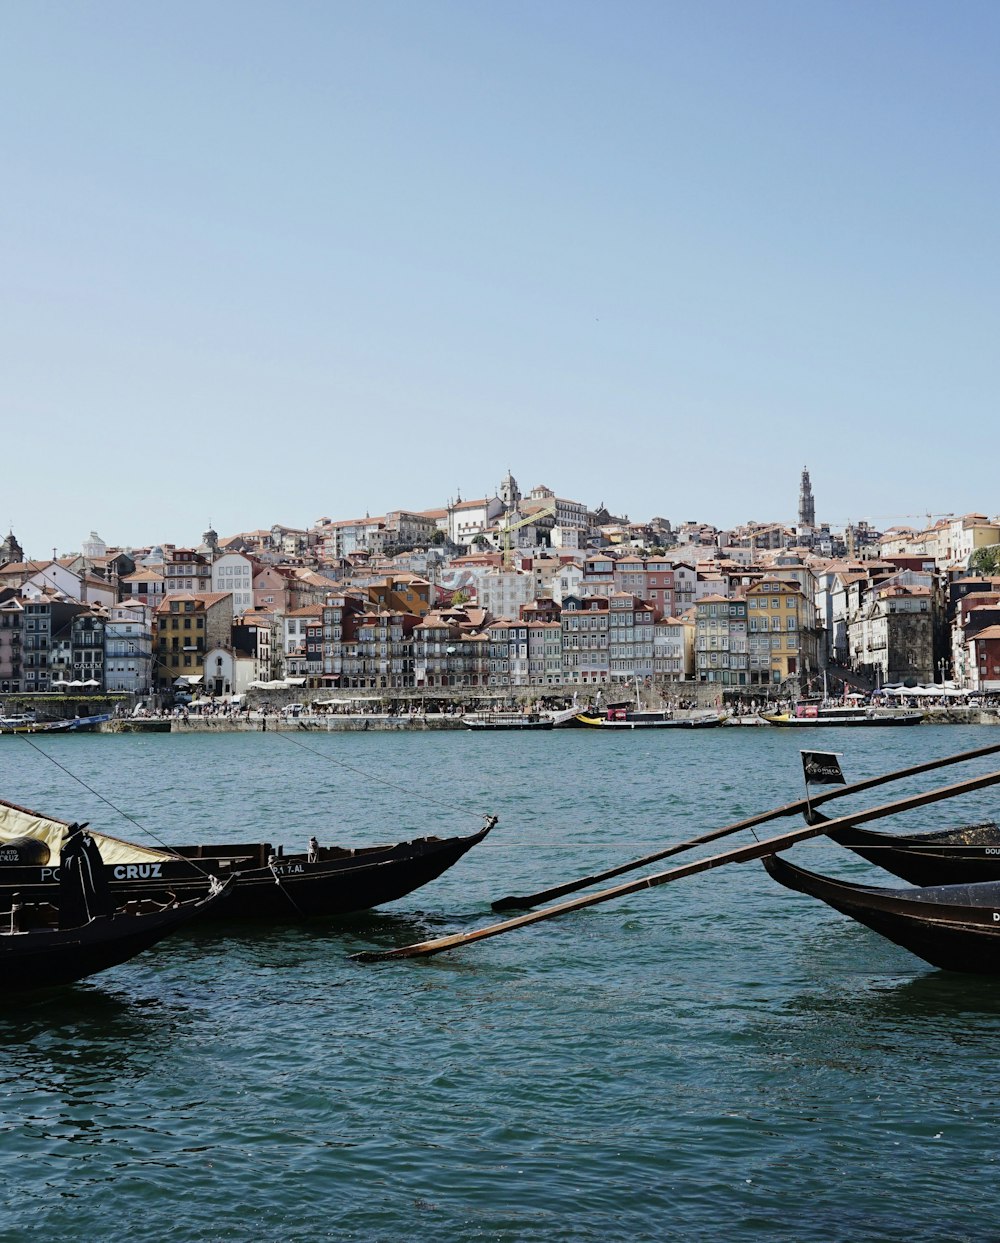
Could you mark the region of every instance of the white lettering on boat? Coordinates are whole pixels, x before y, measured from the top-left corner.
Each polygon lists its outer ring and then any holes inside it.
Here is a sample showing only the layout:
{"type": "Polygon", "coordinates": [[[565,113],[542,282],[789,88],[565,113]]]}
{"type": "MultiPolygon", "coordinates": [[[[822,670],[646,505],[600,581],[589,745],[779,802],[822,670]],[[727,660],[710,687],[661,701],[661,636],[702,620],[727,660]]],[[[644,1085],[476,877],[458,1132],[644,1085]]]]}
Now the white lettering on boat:
{"type": "Polygon", "coordinates": [[[114,867],[113,874],[116,880],[126,880],[162,878],[161,863],[149,863],[147,864],[140,864],[118,865],[114,867]]]}
{"type": "Polygon", "coordinates": [[[40,869],[40,878],[42,883],[59,880],[59,869],[51,867],[44,867],[40,869]]]}

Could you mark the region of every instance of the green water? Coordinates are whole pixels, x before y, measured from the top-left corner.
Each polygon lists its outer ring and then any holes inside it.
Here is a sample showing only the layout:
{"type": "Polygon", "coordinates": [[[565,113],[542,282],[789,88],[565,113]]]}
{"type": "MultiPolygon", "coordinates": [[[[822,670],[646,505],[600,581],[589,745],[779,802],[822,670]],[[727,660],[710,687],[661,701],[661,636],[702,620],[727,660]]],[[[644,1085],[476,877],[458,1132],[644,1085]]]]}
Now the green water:
{"type": "MultiPolygon", "coordinates": [[[[850,779],[997,741],[1000,732],[947,726],[908,730],[815,732],[808,739],[765,729],[619,735],[334,734],[294,741],[274,735],[100,737],[0,740],[3,797],[132,838],[139,831],[44,756],[43,751],[164,841],[273,839],[301,849],[310,835],[350,845],[477,828],[484,811],[501,817],[495,833],[440,880],[379,913],[305,927],[205,929],[186,934],[93,981],[0,1008],[0,1240],[366,1240],[977,1240],[997,1238],[999,982],[941,974],[820,904],[775,886],[756,863],[726,869],[618,900],[433,959],[360,966],[346,955],[491,922],[490,899],[574,877],[800,796],[800,746],[837,749],[850,779]]],[[[792,856],[815,869],[884,881],[878,872],[827,844],[803,844],[792,856]]],[[[899,824],[931,826],[992,811],[987,793],[899,824]]],[[[872,803],[997,767],[986,761],[875,793],[872,803]]]]}

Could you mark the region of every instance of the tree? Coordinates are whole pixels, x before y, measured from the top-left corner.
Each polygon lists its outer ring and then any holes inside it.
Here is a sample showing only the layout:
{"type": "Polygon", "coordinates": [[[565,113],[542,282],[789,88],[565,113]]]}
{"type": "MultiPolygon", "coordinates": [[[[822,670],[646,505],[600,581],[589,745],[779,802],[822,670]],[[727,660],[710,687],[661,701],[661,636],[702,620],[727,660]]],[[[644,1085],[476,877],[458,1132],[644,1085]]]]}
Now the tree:
{"type": "Polygon", "coordinates": [[[458,589],[451,595],[451,605],[454,607],[460,607],[469,601],[469,594],[463,589],[458,589]]]}
{"type": "Polygon", "coordinates": [[[990,545],[976,550],[971,556],[969,565],[971,570],[988,577],[1000,575],[1000,545],[990,545]]]}

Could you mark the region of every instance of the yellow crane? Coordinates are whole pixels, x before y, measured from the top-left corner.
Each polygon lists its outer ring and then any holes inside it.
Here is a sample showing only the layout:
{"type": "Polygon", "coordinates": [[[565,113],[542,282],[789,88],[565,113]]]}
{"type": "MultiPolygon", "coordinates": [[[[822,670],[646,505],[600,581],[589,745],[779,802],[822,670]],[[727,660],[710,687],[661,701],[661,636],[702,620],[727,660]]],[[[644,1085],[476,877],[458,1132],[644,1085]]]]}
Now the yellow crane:
{"type": "Polygon", "coordinates": [[[502,557],[502,568],[506,570],[510,569],[512,561],[512,544],[511,533],[518,529],[535,523],[541,519],[555,515],[556,510],[554,505],[547,505],[535,511],[530,515],[515,522],[506,522],[498,528],[501,537],[502,557]]]}

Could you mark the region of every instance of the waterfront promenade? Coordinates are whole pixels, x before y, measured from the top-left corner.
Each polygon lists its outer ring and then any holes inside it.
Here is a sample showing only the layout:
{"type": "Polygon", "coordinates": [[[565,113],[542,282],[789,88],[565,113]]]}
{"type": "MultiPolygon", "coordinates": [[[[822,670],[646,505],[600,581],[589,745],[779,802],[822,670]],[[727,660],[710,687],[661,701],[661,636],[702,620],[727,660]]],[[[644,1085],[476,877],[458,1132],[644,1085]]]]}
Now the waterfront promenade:
{"type": "MultiPolygon", "coordinates": [[[[269,732],[442,731],[464,729],[463,713],[456,709],[452,712],[387,713],[370,711],[354,713],[304,713],[291,717],[272,712],[215,713],[203,715],[195,713],[170,717],[116,718],[103,727],[104,732],[144,732],[148,730],[162,730],[168,720],[170,733],[269,732]]],[[[1000,726],[1000,708],[958,707],[928,707],[923,725],[1000,726]]],[[[759,724],[759,720],[748,714],[744,716],[731,715],[724,723],[724,728],[759,724]]],[[[770,728],[760,722],[760,728],[770,728]]]]}

